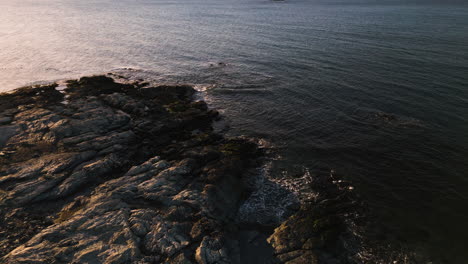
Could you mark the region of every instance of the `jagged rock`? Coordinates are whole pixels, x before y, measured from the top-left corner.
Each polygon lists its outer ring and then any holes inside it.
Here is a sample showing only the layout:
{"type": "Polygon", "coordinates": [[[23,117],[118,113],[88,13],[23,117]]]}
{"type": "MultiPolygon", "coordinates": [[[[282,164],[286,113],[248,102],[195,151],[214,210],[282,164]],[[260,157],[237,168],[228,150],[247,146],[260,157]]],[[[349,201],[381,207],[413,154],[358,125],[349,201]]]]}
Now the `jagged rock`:
{"type": "Polygon", "coordinates": [[[120,84],[105,76],[96,76],[68,82],[68,88],[64,90],[68,104],[61,104],[65,95],[55,90],[56,85],[23,88],[10,94],[0,96],[1,112],[10,119],[0,124],[0,217],[7,220],[0,224],[0,254],[3,263],[194,263],[239,263],[239,244],[227,237],[238,229],[234,222],[239,207],[249,190],[244,179],[249,168],[257,166],[259,152],[254,143],[239,139],[231,140],[212,133],[211,122],[218,115],[202,102],[194,103],[190,100],[194,90],[188,86],[164,86],[145,88],[129,84],[120,84]]]}
{"type": "Polygon", "coordinates": [[[198,248],[197,247],[195,258],[199,264],[204,264],[213,263],[226,264],[231,263],[231,259],[229,257],[227,249],[223,246],[224,242],[217,238],[205,237],[198,248]]]}
{"type": "MultiPolygon", "coordinates": [[[[304,203],[301,208],[275,229],[273,233],[267,240],[271,245],[278,260],[283,263],[309,263],[313,264],[318,263],[363,263],[363,259],[359,257],[361,239],[356,234],[359,223],[357,219],[361,218],[361,208],[357,203],[357,199],[352,191],[348,182],[340,180],[335,180],[332,172],[329,177],[326,176],[314,177],[311,187],[317,194],[313,202],[304,203]]],[[[389,263],[385,261],[376,258],[372,263],[389,263]]]]}

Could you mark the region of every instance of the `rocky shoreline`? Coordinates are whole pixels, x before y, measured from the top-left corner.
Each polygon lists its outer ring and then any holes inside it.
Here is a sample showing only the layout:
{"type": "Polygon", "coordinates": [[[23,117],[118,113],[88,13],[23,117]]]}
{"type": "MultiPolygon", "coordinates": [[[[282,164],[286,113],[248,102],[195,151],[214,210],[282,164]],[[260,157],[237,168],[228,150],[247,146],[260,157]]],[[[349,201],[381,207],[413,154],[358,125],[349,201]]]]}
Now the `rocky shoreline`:
{"type": "MultiPolygon", "coordinates": [[[[349,215],[357,214],[345,183],[334,184],[329,178],[315,181],[315,187],[320,188],[314,206],[291,204],[288,212],[276,218],[272,216],[271,210],[254,207],[242,213],[240,207],[268,184],[255,184],[258,169],[263,164],[264,150],[253,141],[243,138],[228,138],[213,131],[212,123],[220,118],[217,111],[209,109],[204,101],[193,101],[195,90],[190,86],[150,86],[143,82],[118,83],[108,76],[91,76],[64,83],[22,88],[0,95],[0,219],[0,259],[5,263],[359,263],[358,250],[345,245],[350,232],[346,231],[345,223],[349,215]]],[[[286,191],[270,184],[268,188],[278,190],[284,196],[286,191]]]]}

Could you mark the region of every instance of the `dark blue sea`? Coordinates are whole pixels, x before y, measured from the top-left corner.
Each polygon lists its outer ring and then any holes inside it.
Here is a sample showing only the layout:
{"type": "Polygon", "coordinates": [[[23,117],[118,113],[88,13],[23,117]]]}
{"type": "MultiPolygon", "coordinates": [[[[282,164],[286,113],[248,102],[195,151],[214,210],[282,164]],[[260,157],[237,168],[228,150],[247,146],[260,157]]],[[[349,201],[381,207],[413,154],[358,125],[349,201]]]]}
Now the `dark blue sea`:
{"type": "Polygon", "coordinates": [[[211,106],[220,109],[230,127],[228,134],[260,137],[274,148],[277,156],[272,167],[271,177],[297,178],[298,192],[307,192],[307,185],[300,186],[301,175],[327,173],[331,170],[353,184],[354,190],[366,203],[381,231],[380,239],[409,247],[432,259],[436,263],[468,263],[468,2],[459,1],[295,0],[275,1],[257,0],[0,0],[0,90],[5,91],[39,81],[50,81],[112,71],[135,76],[162,83],[190,83],[197,87],[211,106]]]}

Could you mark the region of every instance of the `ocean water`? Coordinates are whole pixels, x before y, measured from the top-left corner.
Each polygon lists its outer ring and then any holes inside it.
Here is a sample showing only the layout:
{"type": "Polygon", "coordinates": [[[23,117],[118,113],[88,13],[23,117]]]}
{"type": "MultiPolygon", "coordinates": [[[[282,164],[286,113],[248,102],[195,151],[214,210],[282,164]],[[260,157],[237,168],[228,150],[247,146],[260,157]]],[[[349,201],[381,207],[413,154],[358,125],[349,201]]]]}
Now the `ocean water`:
{"type": "Polygon", "coordinates": [[[270,142],[279,153],[274,167],[282,176],[301,179],[303,173],[326,173],[333,169],[337,174],[353,183],[355,190],[369,206],[380,226],[382,239],[404,244],[419,250],[438,263],[468,263],[468,257],[468,81],[468,4],[461,1],[405,1],[343,0],[339,1],[291,0],[281,1],[247,0],[0,0],[0,92],[40,81],[50,81],[112,71],[142,77],[156,82],[191,83],[202,89],[209,104],[221,110],[230,124],[229,134],[255,136],[270,142]]]}

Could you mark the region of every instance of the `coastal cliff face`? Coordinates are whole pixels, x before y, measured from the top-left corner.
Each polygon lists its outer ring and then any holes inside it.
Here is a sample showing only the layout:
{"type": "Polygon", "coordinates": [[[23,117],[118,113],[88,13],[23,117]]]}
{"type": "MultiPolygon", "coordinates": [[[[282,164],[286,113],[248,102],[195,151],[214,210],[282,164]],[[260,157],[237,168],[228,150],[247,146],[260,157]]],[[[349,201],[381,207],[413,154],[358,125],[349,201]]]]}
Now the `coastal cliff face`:
{"type": "MultiPolygon", "coordinates": [[[[290,263],[354,263],[337,241],[343,229],[343,220],[337,216],[347,212],[343,207],[345,196],[332,193],[336,200],[329,201],[327,192],[315,200],[319,206],[313,209],[304,207],[284,222],[288,213],[273,219],[275,206],[249,206],[250,210],[239,211],[245,201],[265,202],[263,197],[253,195],[265,187],[286,198],[288,193],[270,182],[259,184],[255,177],[261,164],[262,150],[254,143],[246,139],[234,138],[229,139],[213,131],[211,123],[219,118],[218,112],[209,109],[204,102],[191,100],[195,92],[191,86],[168,86],[146,87],[145,82],[117,83],[109,76],[95,76],[69,81],[65,84],[20,88],[13,92],[0,95],[0,227],[0,255],[2,263],[290,263]]],[[[325,180],[323,190],[338,190],[325,180]]],[[[271,201],[280,199],[269,193],[271,201]]],[[[289,206],[299,209],[297,203],[289,206]]]]}

